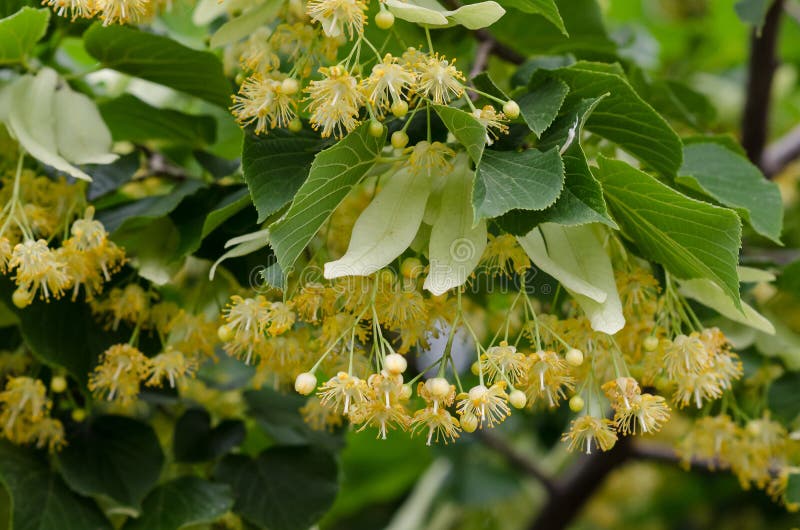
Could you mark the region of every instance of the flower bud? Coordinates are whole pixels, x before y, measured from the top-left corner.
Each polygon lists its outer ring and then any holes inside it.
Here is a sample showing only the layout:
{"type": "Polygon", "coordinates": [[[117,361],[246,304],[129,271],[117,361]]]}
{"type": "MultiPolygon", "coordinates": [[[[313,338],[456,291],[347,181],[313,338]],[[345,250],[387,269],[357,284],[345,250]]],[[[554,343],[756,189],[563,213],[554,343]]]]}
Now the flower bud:
{"type": "Polygon", "coordinates": [[[302,395],[308,395],[312,393],[315,389],[317,385],[317,379],[311,372],[305,372],[298,375],[295,381],[294,387],[297,392],[302,395]]]}

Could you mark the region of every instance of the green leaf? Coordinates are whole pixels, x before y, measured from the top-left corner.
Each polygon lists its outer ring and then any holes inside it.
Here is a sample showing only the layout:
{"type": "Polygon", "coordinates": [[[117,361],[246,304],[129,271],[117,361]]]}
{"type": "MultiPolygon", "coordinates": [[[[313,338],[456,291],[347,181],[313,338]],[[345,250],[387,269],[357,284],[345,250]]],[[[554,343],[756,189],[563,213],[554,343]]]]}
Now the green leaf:
{"type": "Polygon", "coordinates": [[[255,460],[239,455],[228,456],[220,463],[215,472],[215,478],[232,486],[235,497],[234,510],[250,522],[261,527],[267,527],[271,530],[296,530],[310,527],[320,519],[333,503],[337,492],[337,463],[330,454],[305,447],[273,447],[263,452],[255,460]]]}
{"type": "Polygon", "coordinates": [[[796,260],[783,267],[777,279],[776,284],[779,289],[790,294],[799,299],[800,299],[800,260],[796,260]]]}
{"type": "Polygon", "coordinates": [[[610,39],[603,22],[602,12],[596,0],[556,0],[555,3],[559,10],[565,30],[563,32],[542,14],[523,16],[505,16],[494,25],[491,32],[499,41],[519,51],[525,56],[533,56],[556,55],[570,53],[580,58],[614,60],[617,49],[615,42],[610,39]]]}
{"type": "Polygon", "coordinates": [[[589,319],[593,329],[612,335],[624,327],[625,321],[610,259],[603,245],[601,235],[590,225],[567,227],[551,223],[544,223],[528,234],[517,238],[520,244],[536,266],[557,280],[579,304],[589,319]]]}
{"type": "Polygon", "coordinates": [[[197,179],[188,179],[178,184],[167,194],[149,197],[126,204],[119,207],[98,212],[97,217],[104,225],[109,232],[125,232],[141,228],[154,220],[167,215],[177,207],[184,198],[195,193],[206,186],[203,182],[197,179]]]}
{"type": "Polygon", "coordinates": [[[142,515],[123,526],[124,530],[178,530],[194,525],[213,522],[231,509],[234,503],[231,489],[228,485],[213,483],[194,476],[183,476],[160,485],[147,496],[143,503],[142,515]]]}
{"type": "MultiPolygon", "coordinates": [[[[37,359],[51,366],[63,367],[77,381],[84,385],[99,355],[112,344],[127,341],[121,334],[113,334],[106,332],[98,325],[87,304],[72,302],[68,296],[60,300],[52,300],[48,302],[37,300],[21,311],[9,303],[8,306],[19,319],[21,333],[26,345],[37,359]]],[[[0,281],[0,291],[4,300],[9,301],[16,285],[4,276],[0,281]]]]}
{"type": "Polygon", "coordinates": [[[274,19],[283,4],[280,0],[269,0],[250,9],[240,15],[227,21],[215,31],[212,36],[209,44],[211,48],[217,48],[232,44],[244,38],[248,37],[266,23],[274,19]]]}
{"type": "Polygon", "coordinates": [[[733,208],[759,234],[779,244],[783,221],[782,201],[779,189],[775,183],[767,181],[759,169],[742,156],[729,150],[717,143],[695,143],[684,147],[684,162],[675,181],[693,191],[702,193],[723,205],[733,208]]]}
{"type": "Polygon", "coordinates": [[[490,26],[500,19],[506,12],[497,2],[491,0],[476,3],[463,5],[460,7],[447,13],[447,18],[451,25],[457,24],[471,30],[476,30],[490,26]]]}
{"type": "Polygon", "coordinates": [[[414,171],[409,167],[404,167],[384,179],[385,183],[371,202],[359,216],[354,225],[346,253],[339,259],[324,264],[324,278],[331,279],[346,276],[366,276],[374,273],[389,264],[404,252],[412,242],[422,222],[427,201],[431,191],[432,180],[426,172],[414,171]]]}
{"type": "Polygon", "coordinates": [[[385,5],[397,18],[425,26],[438,27],[445,27],[458,24],[472,30],[480,29],[491,25],[501,18],[506,11],[496,1],[487,1],[464,5],[454,10],[448,10],[435,0],[386,0],[385,5]]]}
{"type": "Polygon", "coordinates": [[[244,424],[237,420],[224,420],[212,429],[210,414],[204,409],[194,408],[186,411],[175,424],[175,429],[173,439],[173,452],[177,461],[186,462],[200,462],[214,459],[227,453],[242,442],[246,434],[244,424]]]}
{"type": "Polygon", "coordinates": [[[800,504],[800,473],[797,472],[789,474],[788,481],[784,495],[784,499],[787,504],[800,504]]]}
{"type": "Polygon", "coordinates": [[[769,409],[773,417],[779,421],[789,424],[793,422],[798,416],[799,411],[798,408],[797,393],[800,386],[800,373],[785,373],[785,374],[770,384],[767,397],[767,401],[769,409]]]}
{"type": "Polygon", "coordinates": [[[542,210],[555,202],[564,185],[564,167],[557,148],[542,152],[532,148],[521,152],[507,151],[486,151],[478,168],[473,191],[474,221],[499,216],[513,209],[542,210]]]}
{"type": "Polygon", "coordinates": [[[682,163],[682,145],[678,136],[664,119],[638,95],[619,72],[619,68],[602,63],[579,62],[574,65],[549,72],[545,75],[554,75],[568,84],[571,90],[564,105],[571,105],[583,99],[592,99],[608,94],[597,106],[586,122],[586,129],[616,143],[623,149],[647,165],[667,176],[674,176],[682,163]]]}
{"type": "Polygon", "coordinates": [[[433,9],[419,5],[413,2],[407,2],[399,0],[386,0],[385,4],[389,10],[399,19],[418,24],[430,26],[446,26],[448,21],[445,15],[446,9],[440,5],[438,9],[433,9]]]}
{"type": "Polygon", "coordinates": [[[0,446],[0,478],[11,494],[13,507],[13,530],[111,530],[112,526],[92,500],[77,495],[70,491],[59,476],[51,470],[43,453],[20,447],[1,441],[0,446]]]}
{"type": "Polygon", "coordinates": [[[580,142],[584,125],[589,116],[602,98],[583,100],[564,113],[541,139],[539,148],[569,145],[562,155],[565,171],[565,186],[561,194],[553,205],[540,212],[512,212],[517,217],[523,217],[528,224],[524,234],[539,223],[550,222],[566,225],[578,225],[596,222],[604,224],[614,229],[618,229],[616,223],[610,218],[600,185],[592,174],[580,142]]]}
{"type": "Polygon", "coordinates": [[[216,135],[216,122],[212,116],[196,116],[169,109],[161,109],[150,105],[130,94],[124,94],[119,97],[99,104],[99,109],[112,134],[114,141],[129,141],[139,143],[162,141],[185,144],[194,147],[200,147],[214,143],[216,135]]]}
{"type": "Polygon", "coordinates": [[[319,153],[314,159],[307,179],[299,189],[285,217],[271,226],[271,243],[281,269],[287,274],[291,273],[297,258],[322,225],[347,194],[375,164],[378,156],[385,143],[385,134],[376,138],[369,134],[369,124],[363,124],[333,146],[319,153]]]}
{"type": "Polygon", "coordinates": [[[763,25],[767,13],[774,0],[738,0],[734,5],[734,9],[742,22],[749,24],[760,30],[763,25]]]}
{"type": "MultiPolygon", "coordinates": [[[[58,151],[57,129],[59,125],[56,118],[55,98],[60,76],[52,69],[45,67],[38,71],[36,76],[26,75],[19,78],[5,89],[9,91],[10,105],[6,125],[22,146],[29,154],[41,162],[78,179],[90,181],[91,177],[76,167],[58,151]]],[[[80,124],[72,122],[66,126],[79,127],[80,124]]]]}
{"type": "Polygon", "coordinates": [[[200,237],[204,238],[228,219],[238,213],[252,204],[251,198],[248,189],[243,187],[234,190],[223,198],[208,214],[204,220],[200,237]]]}
{"type": "Polygon", "coordinates": [[[330,432],[312,429],[299,412],[306,403],[306,399],[296,394],[284,394],[268,388],[264,388],[258,391],[249,391],[244,394],[248,407],[248,413],[253,417],[260,428],[278,445],[306,446],[307,445],[321,448],[331,452],[337,452],[343,445],[341,436],[330,432]]]}
{"type": "Polygon", "coordinates": [[[528,14],[534,14],[541,15],[558,29],[565,37],[569,36],[558,8],[554,0],[501,0],[500,3],[505,7],[511,7],[528,14]]]}
{"type": "Polygon", "coordinates": [[[518,99],[521,114],[525,122],[536,135],[540,136],[553,122],[556,117],[569,90],[569,86],[559,79],[547,76],[540,76],[525,94],[518,99]]]}
{"type": "Polygon", "coordinates": [[[99,23],[95,23],[84,34],[84,44],[88,53],[104,66],[132,76],[139,77],[184,92],[225,108],[230,105],[231,86],[224,74],[220,60],[214,55],[208,52],[194,50],[166,37],[152,34],[125,26],[103,26],[99,23]]]}
{"type": "Polygon", "coordinates": [[[113,162],[119,157],[112,153],[112,136],[93,100],[84,94],[72,90],[68,85],[64,84],[55,92],[53,103],[55,118],[55,134],[57,142],[58,152],[66,159],[76,164],[108,164],[113,162]]]}
{"type": "Polygon", "coordinates": [[[731,210],[711,205],[688,197],[670,188],[649,175],[622,162],[599,157],[597,175],[602,184],[608,205],[614,218],[626,236],[635,242],[645,257],[661,264],[670,272],[680,279],[707,278],[720,286],[733,301],[737,308],[741,307],[739,295],[739,283],[737,271],[738,253],[741,242],[741,225],[737,214],[731,210]]]}
{"type": "Polygon", "coordinates": [[[12,64],[24,61],[37,43],[45,34],[50,18],[50,10],[46,8],[36,9],[29,7],[23,7],[12,15],[0,20],[0,64],[12,64]]]}
{"type": "Polygon", "coordinates": [[[68,444],[58,455],[59,462],[63,477],[72,489],[82,494],[106,496],[125,506],[138,510],[143,499],[158,481],[164,461],[164,456],[154,431],[148,424],[123,416],[100,416],[80,424],[77,431],[68,437],[68,444]]]}
{"type": "Polygon", "coordinates": [[[251,133],[245,134],[242,155],[242,171],[258,213],[258,223],[262,223],[271,215],[290,202],[302,185],[308,175],[315,156],[328,142],[320,139],[319,135],[311,131],[293,134],[278,128],[262,138],[251,133]]]}
{"type": "Polygon", "coordinates": [[[432,227],[429,244],[429,272],[425,279],[423,288],[438,296],[453,288],[463,285],[480,261],[487,243],[487,231],[485,219],[473,226],[473,212],[471,196],[475,174],[470,168],[467,158],[462,152],[456,159],[453,170],[446,178],[441,195],[448,199],[442,202],[438,215],[432,227]]]}
{"type": "Polygon", "coordinates": [[[116,190],[131,180],[140,167],[139,153],[135,151],[120,157],[111,164],[93,165],[89,165],[83,168],[92,178],[92,182],[88,185],[87,198],[92,201],[116,190]]]}
{"type": "Polygon", "coordinates": [[[487,139],[487,133],[486,128],[471,114],[461,110],[446,106],[436,105],[432,105],[436,112],[446,127],[453,135],[459,143],[465,147],[470,157],[476,165],[480,162],[487,139]]]}
{"type": "Polygon", "coordinates": [[[707,279],[680,280],[680,293],[684,296],[695,300],[701,304],[713,309],[726,318],[771,335],[775,334],[775,328],[770,321],[745,302],[741,302],[741,311],[718,285],[707,279]]]}
{"type": "Polygon", "coordinates": [[[267,246],[269,242],[269,229],[263,229],[258,231],[234,238],[226,242],[225,248],[232,247],[216,260],[209,271],[209,280],[213,280],[218,266],[224,261],[228,259],[247,255],[257,251],[267,246]]]}

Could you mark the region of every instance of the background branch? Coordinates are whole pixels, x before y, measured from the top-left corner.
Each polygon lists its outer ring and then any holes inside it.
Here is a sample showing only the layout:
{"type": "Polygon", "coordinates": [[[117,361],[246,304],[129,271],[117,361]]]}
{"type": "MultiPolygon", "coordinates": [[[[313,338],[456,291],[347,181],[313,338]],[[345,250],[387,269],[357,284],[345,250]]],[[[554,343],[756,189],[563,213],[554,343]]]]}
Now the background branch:
{"type": "Polygon", "coordinates": [[[754,29],[751,35],[751,42],[745,103],[742,121],[742,144],[751,161],[763,169],[762,162],[762,157],[768,134],[771,89],[775,70],[777,66],[776,46],[784,0],[775,0],[768,11],[760,34],[754,29]]]}
{"type": "Polygon", "coordinates": [[[800,157],[800,125],[798,125],[783,137],[778,140],[766,148],[762,154],[761,163],[762,170],[768,177],[772,177],[781,171],[792,162],[800,157]]]}
{"type": "Polygon", "coordinates": [[[476,432],[478,439],[487,447],[493,450],[505,458],[513,467],[538,480],[545,488],[550,496],[557,495],[556,486],[551,477],[546,474],[532,461],[525,455],[519,452],[504,439],[488,431],[481,430],[476,432]]]}

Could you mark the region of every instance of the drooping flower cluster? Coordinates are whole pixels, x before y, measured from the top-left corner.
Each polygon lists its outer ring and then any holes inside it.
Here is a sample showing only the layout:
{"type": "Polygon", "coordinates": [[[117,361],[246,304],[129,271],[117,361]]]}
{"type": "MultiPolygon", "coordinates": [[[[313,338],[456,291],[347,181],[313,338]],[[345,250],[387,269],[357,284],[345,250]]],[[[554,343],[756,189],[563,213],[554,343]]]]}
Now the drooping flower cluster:
{"type": "Polygon", "coordinates": [[[0,426],[2,426],[2,436],[16,444],[34,444],[39,448],[46,448],[51,452],[60,449],[64,444],[64,431],[62,423],[57,419],[51,417],[52,401],[47,395],[46,387],[42,381],[29,377],[21,376],[19,377],[9,377],[3,389],[0,393],[0,426]]]}
{"type": "MultiPolygon", "coordinates": [[[[486,129],[488,144],[508,130],[507,121],[520,115],[517,104],[481,93],[489,101],[478,108],[464,94],[470,88],[454,60],[434,51],[430,40],[425,51],[401,44],[402,53],[383,53],[363,34],[367,21],[368,2],[364,0],[310,0],[300,9],[289,2],[278,11],[273,21],[252,33],[246,40],[230,45],[225,54],[228,71],[234,71],[236,62],[244,75],[231,109],[241,126],[253,126],[256,134],[267,133],[269,129],[286,128],[296,132],[303,128],[303,117],[323,136],[341,138],[366,120],[370,120],[370,131],[378,138],[385,132],[384,122],[395,121],[403,127],[392,136],[392,146],[400,150],[407,145],[408,112],[412,116],[421,108],[431,112],[431,105],[461,105],[486,129]],[[493,103],[498,103],[504,110],[495,109],[493,103]]],[[[380,29],[388,29],[395,23],[393,16],[381,2],[375,21],[380,29]]]]}
{"type": "Polygon", "coordinates": [[[92,303],[92,309],[98,319],[104,321],[109,329],[118,330],[122,324],[134,330],[130,344],[114,344],[103,353],[89,379],[89,388],[98,398],[118,404],[124,408],[137,400],[142,384],[149,387],[161,387],[167,385],[171,388],[183,387],[193,378],[203,360],[214,359],[217,340],[217,323],[204,316],[190,313],[171,302],[156,302],[156,295],[136,284],[128,284],[124,288],[113,288],[105,298],[92,303]],[[162,351],[150,357],[144,355],[135,345],[141,332],[154,333],[159,337],[162,351]]]}
{"type": "Polygon", "coordinates": [[[0,273],[11,275],[18,287],[13,296],[13,303],[20,309],[30,304],[37,296],[44,300],[59,298],[69,291],[74,301],[82,291],[86,300],[91,300],[102,291],[104,285],[125,261],[124,251],[111,241],[102,223],[94,219],[94,207],[85,207],[81,189],[78,185],[67,184],[63,178],[55,181],[23,169],[21,163],[15,175],[3,179],[0,197],[5,203],[0,218],[0,273]],[[61,238],[61,246],[51,246],[54,238],[61,238]],[[73,217],[81,210],[85,210],[82,218],[73,217]]]}
{"type": "Polygon", "coordinates": [[[55,13],[60,16],[70,17],[73,21],[79,18],[92,18],[96,16],[102,20],[104,25],[134,23],[141,23],[152,17],[155,12],[160,8],[160,0],[43,0],[43,4],[51,6],[55,13]]]}
{"type": "Polygon", "coordinates": [[[753,486],[766,490],[775,500],[782,500],[785,493],[792,464],[791,456],[797,441],[792,441],[786,429],[778,422],[770,418],[767,412],[765,416],[736,422],[727,414],[704,417],[696,421],[679,445],[678,450],[684,466],[700,465],[714,469],[730,469],[737,477],[743,489],[748,489],[753,486]]]}

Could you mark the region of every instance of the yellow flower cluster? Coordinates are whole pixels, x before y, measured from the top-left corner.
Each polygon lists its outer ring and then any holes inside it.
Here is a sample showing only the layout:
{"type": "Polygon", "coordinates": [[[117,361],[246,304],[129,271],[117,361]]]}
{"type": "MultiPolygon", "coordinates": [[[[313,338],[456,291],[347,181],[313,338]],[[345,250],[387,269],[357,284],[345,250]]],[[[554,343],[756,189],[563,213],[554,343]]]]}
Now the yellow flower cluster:
{"type": "MultiPolygon", "coordinates": [[[[800,444],[790,438],[789,434],[781,424],[771,419],[768,414],[758,418],[746,420],[742,423],[734,421],[727,413],[714,416],[706,416],[696,421],[679,445],[678,451],[684,466],[688,468],[694,464],[701,465],[714,469],[730,469],[737,477],[743,489],[748,489],[752,486],[766,490],[775,500],[781,500],[786,490],[791,466],[792,456],[796,454],[800,444]]],[[[788,506],[796,511],[800,506],[788,506]]]]}
{"type": "Polygon", "coordinates": [[[74,301],[82,290],[87,300],[91,300],[102,291],[103,286],[125,261],[124,251],[111,241],[102,223],[94,219],[94,207],[85,207],[81,186],[68,184],[64,179],[53,180],[22,169],[21,164],[13,178],[3,178],[0,198],[5,203],[0,216],[0,273],[12,275],[18,287],[13,296],[13,303],[20,308],[29,305],[38,294],[41,299],[59,298],[70,289],[74,301]],[[54,238],[62,239],[59,247],[50,246],[54,238]],[[83,218],[74,217],[83,208],[83,218]]]}
{"type": "MultiPolygon", "coordinates": [[[[454,61],[434,52],[429,41],[427,52],[408,46],[400,56],[380,53],[364,34],[367,5],[366,0],[309,0],[301,11],[289,3],[276,15],[279,22],[274,30],[257,31],[243,43],[234,45],[226,56],[238,56],[238,61],[246,76],[242,81],[238,95],[234,96],[232,111],[242,126],[253,125],[257,135],[278,127],[298,131],[302,126],[300,114],[307,116],[313,128],[324,137],[342,137],[367,119],[371,119],[371,129],[377,137],[383,133],[382,121],[391,116],[403,119],[408,112],[431,105],[446,105],[463,97],[466,88],[464,75],[457,68],[454,61]],[[349,42],[353,43],[347,56],[340,61],[339,50],[349,42]],[[282,63],[290,68],[281,72],[282,63]]],[[[486,127],[489,143],[499,135],[508,131],[506,113],[512,119],[518,115],[518,107],[499,100],[506,110],[498,111],[491,104],[477,109],[466,97],[464,102],[478,121],[486,127]]],[[[394,18],[383,5],[376,19],[380,28],[387,29],[393,24],[394,18]]],[[[405,132],[405,127],[394,134],[392,143],[395,148],[404,148],[408,140],[405,132]]]]}
{"type": "Polygon", "coordinates": [[[43,0],[43,4],[49,5],[57,15],[65,17],[69,16],[73,21],[79,18],[91,19],[97,16],[102,20],[104,25],[117,23],[121,24],[130,23],[143,23],[152,17],[160,7],[161,2],[157,0],[43,0]]]}
{"type": "Polygon", "coordinates": [[[29,377],[9,377],[4,388],[0,394],[0,425],[2,425],[2,435],[11,442],[17,444],[34,444],[39,448],[46,448],[51,452],[60,449],[64,444],[64,431],[62,423],[57,419],[51,417],[52,400],[47,397],[46,387],[42,381],[29,377]]]}
{"type": "Polygon", "coordinates": [[[112,289],[106,298],[92,302],[92,309],[96,317],[105,321],[108,328],[117,330],[122,323],[134,329],[130,344],[114,344],[104,352],[89,379],[89,388],[97,396],[125,407],[135,402],[139,394],[141,383],[153,387],[160,387],[167,383],[172,388],[182,387],[193,377],[204,360],[215,358],[216,332],[216,323],[201,315],[193,315],[171,302],[155,302],[156,295],[135,284],[129,284],[124,287],[112,289]],[[147,357],[134,345],[138,340],[140,330],[152,331],[158,334],[163,351],[152,357],[147,357]]]}

